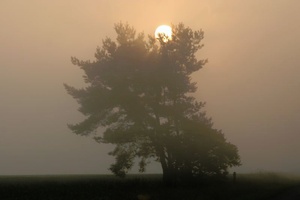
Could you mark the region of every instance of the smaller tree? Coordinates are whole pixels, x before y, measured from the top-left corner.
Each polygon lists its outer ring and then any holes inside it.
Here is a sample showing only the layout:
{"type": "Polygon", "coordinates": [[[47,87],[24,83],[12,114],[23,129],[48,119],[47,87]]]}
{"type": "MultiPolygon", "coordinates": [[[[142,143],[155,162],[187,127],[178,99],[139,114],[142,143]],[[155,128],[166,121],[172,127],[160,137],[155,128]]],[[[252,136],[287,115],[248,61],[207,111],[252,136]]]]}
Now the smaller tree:
{"type": "Polygon", "coordinates": [[[178,168],[180,169],[181,173],[179,177],[181,179],[191,179],[194,177],[202,178],[201,177],[211,176],[222,177],[228,175],[228,168],[234,166],[240,165],[239,157],[237,153],[237,149],[236,146],[226,141],[225,137],[221,130],[213,129],[211,120],[203,121],[199,119],[195,119],[193,120],[185,121],[182,126],[183,134],[172,142],[174,147],[173,151],[175,152],[178,168]]]}

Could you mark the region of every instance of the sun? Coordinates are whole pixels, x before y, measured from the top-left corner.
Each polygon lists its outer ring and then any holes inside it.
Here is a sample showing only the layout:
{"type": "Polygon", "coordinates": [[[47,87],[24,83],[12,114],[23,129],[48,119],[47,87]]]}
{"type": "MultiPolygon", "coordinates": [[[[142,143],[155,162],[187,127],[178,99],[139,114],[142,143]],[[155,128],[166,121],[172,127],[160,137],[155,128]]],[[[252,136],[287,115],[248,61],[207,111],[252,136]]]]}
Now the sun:
{"type": "Polygon", "coordinates": [[[160,25],[162,26],[158,26],[155,31],[155,38],[157,38],[157,39],[161,37],[164,43],[165,42],[166,42],[172,39],[172,28],[170,26],[166,25],[160,25]]]}

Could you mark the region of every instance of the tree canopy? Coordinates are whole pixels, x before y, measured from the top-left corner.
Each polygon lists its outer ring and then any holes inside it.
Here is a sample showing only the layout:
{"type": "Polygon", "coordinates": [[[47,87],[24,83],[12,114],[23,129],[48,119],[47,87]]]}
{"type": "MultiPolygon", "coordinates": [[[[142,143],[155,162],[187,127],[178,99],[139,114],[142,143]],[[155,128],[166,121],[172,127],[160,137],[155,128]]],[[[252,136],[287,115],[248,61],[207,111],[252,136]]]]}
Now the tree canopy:
{"type": "Polygon", "coordinates": [[[240,160],[236,146],[228,142],[221,130],[214,129],[212,121],[203,111],[204,103],[195,99],[191,94],[197,91],[196,83],[192,81],[191,74],[201,69],[207,60],[198,60],[195,55],[202,47],[202,41],[204,34],[202,30],[195,31],[181,23],[172,27],[172,40],[167,41],[162,37],[157,39],[151,36],[146,37],[143,33],[136,33],[135,29],[127,24],[119,23],[114,26],[117,34],[116,41],[106,37],[102,42],[102,46],[97,48],[94,61],[82,61],[74,57],[71,58],[72,63],[80,67],[85,72],[84,79],[88,86],[84,88],[78,89],[65,84],[65,88],[70,95],[77,100],[80,106],[79,111],[86,116],[85,120],[76,124],[69,125],[70,130],[79,135],[93,135],[97,142],[114,144],[115,148],[110,154],[116,159],[109,169],[118,176],[124,176],[138,160],[140,172],[143,172],[150,160],[156,160],[161,163],[165,182],[166,181],[210,175],[225,175],[229,167],[240,165],[240,160]],[[96,133],[99,127],[103,128],[104,132],[96,133]]]}

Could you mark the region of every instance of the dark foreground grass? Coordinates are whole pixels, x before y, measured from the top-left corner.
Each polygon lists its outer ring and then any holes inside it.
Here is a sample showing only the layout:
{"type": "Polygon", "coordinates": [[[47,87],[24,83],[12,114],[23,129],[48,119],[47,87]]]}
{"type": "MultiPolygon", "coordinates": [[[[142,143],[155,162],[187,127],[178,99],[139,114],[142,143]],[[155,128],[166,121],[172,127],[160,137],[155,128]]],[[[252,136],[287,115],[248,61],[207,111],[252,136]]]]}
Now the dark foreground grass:
{"type": "Polygon", "coordinates": [[[161,182],[161,175],[132,175],[125,179],[119,179],[111,175],[74,175],[52,176],[0,176],[0,199],[11,200],[9,199],[50,200],[70,199],[75,200],[79,199],[90,200],[147,200],[213,200],[224,199],[241,200],[239,199],[247,200],[271,199],[277,195],[284,192],[293,187],[299,186],[300,178],[272,173],[257,173],[251,174],[238,175],[236,183],[234,184],[230,176],[227,181],[204,181],[196,184],[180,185],[169,187],[164,186],[161,182]]]}

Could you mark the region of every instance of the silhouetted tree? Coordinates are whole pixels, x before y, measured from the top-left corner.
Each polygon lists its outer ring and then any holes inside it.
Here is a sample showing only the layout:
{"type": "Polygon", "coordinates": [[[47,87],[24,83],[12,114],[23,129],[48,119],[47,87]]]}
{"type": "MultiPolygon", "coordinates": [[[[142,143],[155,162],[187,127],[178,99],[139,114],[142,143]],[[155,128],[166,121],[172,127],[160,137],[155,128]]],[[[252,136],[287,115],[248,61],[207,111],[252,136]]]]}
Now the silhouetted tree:
{"type": "Polygon", "coordinates": [[[143,33],[137,34],[134,28],[122,23],[117,23],[114,28],[117,34],[116,42],[109,38],[103,40],[102,46],[97,48],[95,55],[96,61],[81,61],[75,57],[71,59],[73,64],[79,66],[85,73],[84,79],[88,86],[80,89],[65,85],[67,92],[80,103],[79,111],[86,116],[85,121],[68,127],[75,133],[81,135],[95,134],[94,137],[97,142],[115,144],[115,149],[109,154],[115,157],[116,161],[109,169],[118,176],[124,176],[133,165],[135,160],[139,160],[140,171],[143,172],[150,159],[155,159],[161,163],[164,181],[168,183],[189,178],[210,175],[222,175],[226,174],[228,167],[239,165],[240,161],[236,146],[226,141],[222,132],[213,128],[212,122],[202,110],[204,103],[198,101],[190,95],[196,91],[196,83],[191,81],[191,74],[199,70],[208,61],[204,60],[197,60],[195,54],[202,46],[203,30],[194,31],[180,23],[172,27],[173,32],[172,40],[166,41],[163,35],[158,39],[148,35],[148,41],[146,41],[143,33]],[[98,127],[103,127],[105,131],[96,135],[98,127]]]}

